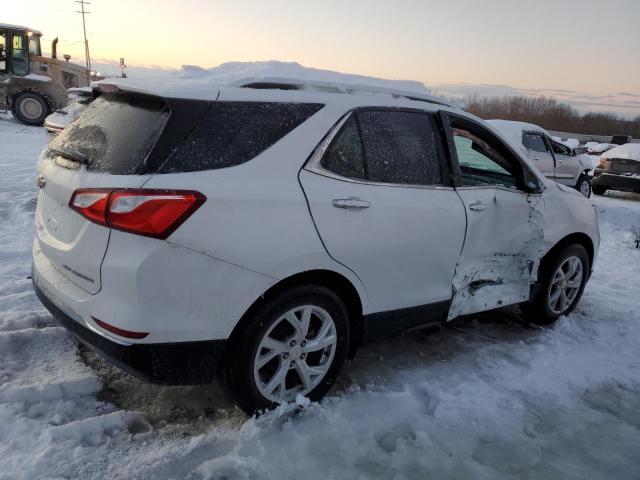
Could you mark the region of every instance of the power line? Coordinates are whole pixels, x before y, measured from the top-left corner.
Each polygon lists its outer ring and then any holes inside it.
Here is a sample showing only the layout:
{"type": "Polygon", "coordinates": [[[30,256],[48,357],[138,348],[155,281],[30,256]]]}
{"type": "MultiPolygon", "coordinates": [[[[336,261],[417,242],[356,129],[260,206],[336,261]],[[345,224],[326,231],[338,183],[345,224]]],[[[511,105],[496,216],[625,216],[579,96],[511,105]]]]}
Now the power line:
{"type": "Polygon", "coordinates": [[[84,36],[85,54],[86,66],[87,70],[91,70],[91,64],[89,48],[86,31],[85,15],[91,12],[86,11],[84,7],[91,3],[84,0],[75,0],[75,3],[79,3],[81,6],[81,10],[76,12],[82,15],[83,30],[84,36]]]}

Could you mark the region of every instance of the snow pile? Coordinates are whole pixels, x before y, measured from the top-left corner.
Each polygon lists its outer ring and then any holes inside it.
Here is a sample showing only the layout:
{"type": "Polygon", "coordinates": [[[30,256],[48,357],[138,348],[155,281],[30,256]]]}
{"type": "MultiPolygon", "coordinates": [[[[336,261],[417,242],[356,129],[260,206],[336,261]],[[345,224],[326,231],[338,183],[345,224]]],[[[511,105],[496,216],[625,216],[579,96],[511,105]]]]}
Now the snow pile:
{"type": "Polygon", "coordinates": [[[604,143],[592,142],[588,142],[585,145],[589,154],[600,154],[616,146],[615,144],[604,143]]]}
{"type": "Polygon", "coordinates": [[[552,136],[551,138],[555,141],[564,145],[572,149],[577,149],[580,145],[580,141],[574,138],[569,138],[566,140],[562,140],[562,138],[557,136],[552,136]]]}
{"type": "Polygon", "coordinates": [[[640,282],[636,273],[640,254],[633,241],[640,237],[640,196],[616,193],[594,198],[600,217],[602,242],[595,272],[576,311],[550,328],[526,328],[519,324],[518,310],[504,309],[448,325],[439,334],[412,333],[364,348],[346,368],[335,389],[321,405],[302,398],[258,419],[248,419],[227,403],[217,387],[164,387],[145,384],[84,353],[80,357],[76,344],[63,328],[58,327],[32,293],[29,277],[36,189],[34,180],[36,155],[48,140],[43,129],[23,126],[0,116],[0,220],[0,451],[2,480],[59,479],[143,479],[304,478],[309,480],[333,478],[468,478],[491,479],[551,478],[640,479],[640,317],[640,282]],[[197,407],[189,414],[179,414],[180,406],[190,402],[197,407]]]}
{"type": "Polygon", "coordinates": [[[602,158],[611,159],[615,158],[618,159],[624,159],[640,161],[640,143],[628,143],[626,144],[617,146],[607,151],[602,154],[602,158]]]}
{"type": "Polygon", "coordinates": [[[110,78],[94,84],[105,83],[113,83],[143,90],[156,91],[168,96],[177,96],[186,90],[193,91],[211,90],[218,87],[232,85],[238,85],[243,80],[254,82],[265,80],[284,79],[303,83],[318,82],[327,85],[336,85],[384,89],[389,90],[401,90],[417,95],[429,95],[429,91],[422,82],[406,80],[393,80],[305,67],[295,62],[264,61],[262,62],[228,62],[212,68],[205,68],[193,65],[184,65],[181,69],[173,71],[158,70],[157,77],[147,76],[143,78],[110,78]]]}

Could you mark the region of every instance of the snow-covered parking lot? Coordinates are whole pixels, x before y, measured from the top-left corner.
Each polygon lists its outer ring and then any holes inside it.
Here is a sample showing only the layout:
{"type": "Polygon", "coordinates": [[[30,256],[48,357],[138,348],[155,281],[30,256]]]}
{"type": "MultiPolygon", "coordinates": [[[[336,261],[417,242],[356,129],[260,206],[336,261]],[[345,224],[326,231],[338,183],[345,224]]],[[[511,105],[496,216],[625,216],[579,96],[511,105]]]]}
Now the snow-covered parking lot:
{"type": "Polygon", "coordinates": [[[640,479],[640,247],[640,195],[613,193],[593,199],[599,210],[602,242],[595,272],[576,311],[549,328],[533,329],[521,325],[517,309],[497,311],[450,324],[437,333],[414,332],[363,349],[349,366],[331,395],[320,404],[286,407],[257,419],[249,419],[231,406],[217,387],[159,387],[145,384],[112,367],[82,348],[55,322],[32,293],[30,277],[32,218],[36,203],[35,159],[47,141],[44,129],[22,126],[0,115],[0,479],[120,478],[189,479],[279,478],[486,479],[521,478],[640,479]]]}

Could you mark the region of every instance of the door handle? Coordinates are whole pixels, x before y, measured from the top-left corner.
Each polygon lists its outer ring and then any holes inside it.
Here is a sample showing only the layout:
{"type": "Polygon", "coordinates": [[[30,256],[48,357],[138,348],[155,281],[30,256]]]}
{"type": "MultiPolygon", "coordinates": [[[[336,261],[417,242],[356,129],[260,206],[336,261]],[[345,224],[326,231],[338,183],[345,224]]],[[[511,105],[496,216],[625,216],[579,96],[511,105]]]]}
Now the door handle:
{"type": "Polygon", "coordinates": [[[487,204],[483,203],[484,202],[477,201],[477,202],[470,204],[469,207],[470,210],[475,212],[479,212],[483,211],[487,208],[487,204]]]}
{"type": "Polygon", "coordinates": [[[533,158],[534,161],[538,161],[541,159],[537,158],[533,158]]]}
{"type": "Polygon", "coordinates": [[[366,201],[360,199],[356,197],[352,197],[345,199],[333,199],[332,204],[335,208],[348,209],[364,209],[370,207],[370,203],[366,201]]]}

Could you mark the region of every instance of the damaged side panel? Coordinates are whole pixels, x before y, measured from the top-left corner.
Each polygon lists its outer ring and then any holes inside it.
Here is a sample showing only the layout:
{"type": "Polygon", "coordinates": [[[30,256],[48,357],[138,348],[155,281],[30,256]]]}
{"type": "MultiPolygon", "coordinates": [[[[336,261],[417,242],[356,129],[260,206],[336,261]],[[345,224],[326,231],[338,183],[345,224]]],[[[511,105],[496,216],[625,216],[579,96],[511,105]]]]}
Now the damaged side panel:
{"type": "Polygon", "coordinates": [[[531,286],[537,279],[537,271],[543,254],[544,222],[544,205],[540,195],[527,195],[522,192],[499,188],[481,188],[458,188],[459,194],[464,203],[467,217],[467,229],[465,241],[453,278],[453,298],[448,316],[449,320],[458,316],[487,310],[528,300],[531,286]],[[479,211],[468,206],[480,204],[487,207],[479,211]]]}

